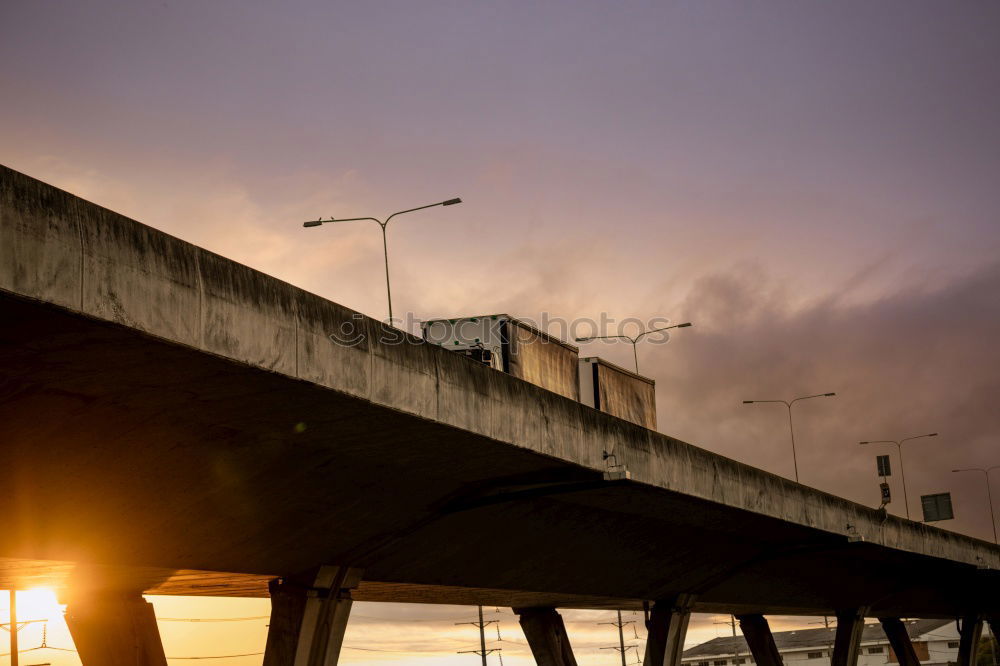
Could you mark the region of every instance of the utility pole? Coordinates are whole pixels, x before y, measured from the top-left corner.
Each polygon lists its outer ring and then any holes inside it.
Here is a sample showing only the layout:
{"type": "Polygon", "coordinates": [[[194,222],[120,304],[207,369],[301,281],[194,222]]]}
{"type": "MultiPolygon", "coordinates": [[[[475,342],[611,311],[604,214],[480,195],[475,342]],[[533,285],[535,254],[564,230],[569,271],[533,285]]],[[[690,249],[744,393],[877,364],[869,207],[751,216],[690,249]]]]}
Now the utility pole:
{"type": "MultiPolygon", "coordinates": [[[[831,638],[830,634],[827,634],[827,639],[828,655],[832,657],[834,646],[834,644],[831,638]]],[[[831,629],[830,624],[830,618],[828,615],[824,615],[823,618],[822,623],[825,629],[829,631],[831,629]]],[[[811,624],[821,624],[818,622],[812,622],[811,624]]]]}
{"type": "Polygon", "coordinates": [[[10,630],[11,666],[19,666],[18,651],[18,636],[19,628],[17,623],[16,604],[16,589],[12,587],[10,594],[10,600],[9,604],[10,612],[10,630]]]}
{"type": "Polygon", "coordinates": [[[620,609],[617,612],[617,621],[619,637],[619,648],[622,661],[622,666],[626,666],[626,659],[623,632],[623,623],[620,609]]]}
{"type": "Polygon", "coordinates": [[[622,666],[627,666],[626,655],[627,650],[636,646],[632,645],[625,647],[623,630],[624,626],[634,624],[635,621],[623,622],[620,608],[617,612],[617,622],[611,622],[597,623],[601,625],[609,625],[617,627],[619,636],[619,646],[605,647],[600,649],[614,649],[620,653],[622,666]]]}
{"type": "Polygon", "coordinates": [[[478,615],[479,619],[478,623],[480,631],[480,651],[482,658],[483,666],[487,666],[485,635],[485,625],[483,615],[483,609],[481,605],[478,608],[478,615]]]}
{"type": "MultiPolygon", "coordinates": [[[[10,622],[6,625],[0,625],[0,627],[10,632],[10,648],[11,652],[10,657],[10,666],[19,666],[19,647],[18,634],[21,629],[30,624],[44,622],[43,629],[43,637],[41,647],[47,647],[47,619],[27,620],[19,623],[17,619],[16,598],[16,590],[12,588],[9,592],[9,608],[10,622]]],[[[34,666],[46,666],[40,664],[34,666]]]]}
{"type": "Polygon", "coordinates": [[[496,652],[500,652],[502,648],[486,649],[485,630],[486,626],[493,624],[498,624],[500,620],[484,621],[483,610],[482,605],[478,605],[478,622],[470,622],[454,623],[457,625],[472,625],[479,628],[480,636],[480,650],[473,650],[459,651],[458,654],[476,654],[481,655],[483,666],[487,666],[487,655],[496,652]]]}
{"type": "MultiPolygon", "coordinates": [[[[713,622],[716,624],[729,625],[731,628],[733,638],[737,637],[736,628],[736,621],[734,615],[730,615],[729,621],[721,622],[713,622]]],[[[738,660],[740,656],[738,641],[734,641],[734,651],[733,655],[734,659],[734,664],[738,663],[738,660]]]]}
{"type": "Polygon", "coordinates": [[[734,615],[730,615],[730,619],[726,621],[721,621],[713,622],[713,624],[718,625],[726,625],[731,627],[733,637],[736,637],[736,623],[734,615]]]}

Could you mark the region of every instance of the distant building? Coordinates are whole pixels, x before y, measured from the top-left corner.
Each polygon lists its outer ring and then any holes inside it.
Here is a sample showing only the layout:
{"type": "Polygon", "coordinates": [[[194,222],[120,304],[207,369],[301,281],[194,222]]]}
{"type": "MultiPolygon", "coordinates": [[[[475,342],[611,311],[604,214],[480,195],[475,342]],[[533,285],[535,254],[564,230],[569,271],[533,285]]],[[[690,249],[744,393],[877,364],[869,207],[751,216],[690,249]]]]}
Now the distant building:
{"type": "MultiPolygon", "coordinates": [[[[916,654],[922,666],[945,666],[958,660],[959,636],[955,621],[922,619],[905,621],[916,654]]],[[[772,633],[775,643],[784,663],[799,666],[830,666],[836,628],[832,627],[772,633]]],[[[686,666],[748,666],[754,663],[745,640],[742,636],[717,638],[685,650],[681,662],[686,666]]],[[[869,623],[863,630],[858,666],[881,666],[898,662],[879,623],[869,623]]]]}

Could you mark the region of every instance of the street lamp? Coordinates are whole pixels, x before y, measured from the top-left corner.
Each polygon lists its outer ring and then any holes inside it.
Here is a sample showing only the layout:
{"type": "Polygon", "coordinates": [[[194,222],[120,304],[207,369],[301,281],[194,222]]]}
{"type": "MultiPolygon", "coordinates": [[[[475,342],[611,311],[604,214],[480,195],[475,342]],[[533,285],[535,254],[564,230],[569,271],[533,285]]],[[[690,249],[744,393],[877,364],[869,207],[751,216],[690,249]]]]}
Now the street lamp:
{"type": "Polygon", "coordinates": [[[923,438],[939,436],[937,432],[905,438],[898,441],[892,440],[882,440],[862,441],[858,443],[861,445],[887,443],[896,444],[900,463],[900,473],[902,481],[904,496],[904,503],[906,510],[906,515],[909,520],[910,516],[908,505],[908,500],[905,479],[905,471],[902,454],[902,444],[908,441],[923,438]]]}
{"type": "Polygon", "coordinates": [[[322,219],[304,222],[302,227],[317,227],[326,223],[334,223],[368,220],[376,222],[380,226],[383,237],[383,246],[384,250],[387,296],[390,325],[393,320],[387,249],[386,230],[387,225],[392,218],[400,215],[438,206],[448,206],[462,203],[461,198],[453,198],[448,200],[419,207],[401,211],[394,213],[386,218],[384,222],[374,217],[365,217],[336,219],[332,217],[326,221],[322,219]]]}
{"type": "Polygon", "coordinates": [[[799,401],[809,399],[821,397],[832,397],[836,395],[835,391],[828,393],[804,396],[796,398],[790,401],[780,400],[744,400],[742,404],[771,403],[778,403],[783,404],[787,407],[788,411],[790,433],[793,457],[793,463],[796,483],[800,481],[797,466],[797,459],[795,446],[794,431],[792,416],[792,405],[799,401]]]}
{"type": "Polygon", "coordinates": [[[989,472],[996,469],[1000,469],[1000,465],[987,468],[965,468],[952,470],[952,472],[961,472],[978,471],[983,473],[986,486],[991,519],[991,524],[993,528],[994,539],[995,543],[1000,543],[998,540],[996,522],[994,514],[991,492],[989,481],[989,472]]]}
{"type": "Polygon", "coordinates": [[[636,345],[641,339],[650,334],[667,330],[692,326],[692,322],[687,322],[679,324],[650,330],[646,330],[634,337],[624,335],[590,336],[581,337],[574,340],[577,342],[587,342],[600,339],[619,339],[629,341],[633,346],[636,373],[638,374],[638,365],[636,345]]]}

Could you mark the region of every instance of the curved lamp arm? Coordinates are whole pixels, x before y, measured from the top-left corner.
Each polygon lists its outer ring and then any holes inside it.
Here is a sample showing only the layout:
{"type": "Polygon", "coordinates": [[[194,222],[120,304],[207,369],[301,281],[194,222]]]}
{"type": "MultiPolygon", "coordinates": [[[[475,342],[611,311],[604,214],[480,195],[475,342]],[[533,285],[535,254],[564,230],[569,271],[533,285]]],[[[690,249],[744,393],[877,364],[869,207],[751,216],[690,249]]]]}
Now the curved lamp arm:
{"type": "Polygon", "coordinates": [[[636,341],[637,341],[650,334],[663,331],[677,328],[688,327],[692,326],[692,322],[685,322],[685,323],[663,327],[655,329],[644,331],[637,336],[636,337],[636,341]]]}
{"type": "Polygon", "coordinates": [[[600,339],[623,339],[635,344],[639,338],[632,338],[626,335],[608,335],[606,336],[587,336],[573,339],[577,342],[587,342],[600,339]]]}

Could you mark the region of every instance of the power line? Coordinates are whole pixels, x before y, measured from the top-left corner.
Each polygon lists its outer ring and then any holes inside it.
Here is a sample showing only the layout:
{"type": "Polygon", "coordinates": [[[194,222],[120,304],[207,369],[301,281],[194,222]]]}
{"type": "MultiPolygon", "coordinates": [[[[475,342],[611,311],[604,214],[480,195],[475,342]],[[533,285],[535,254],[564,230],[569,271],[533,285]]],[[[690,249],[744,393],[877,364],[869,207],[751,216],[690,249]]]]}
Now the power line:
{"type": "Polygon", "coordinates": [[[635,621],[630,621],[626,622],[622,620],[621,609],[617,610],[617,622],[602,622],[596,624],[603,625],[610,625],[618,628],[619,640],[619,646],[613,646],[603,647],[599,649],[614,649],[620,653],[622,666],[627,666],[627,651],[631,649],[637,649],[635,644],[625,645],[623,627],[630,625],[634,625],[635,621]]]}
{"type": "Polygon", "coordinates": [[[350,618],[377,620],[387,622],[398,622],[402,623],[419,622],[452,622],[456,624],[464,624],[460,622],[465,616],[444,618],[389,618],[356,614],[352,613],[350,618]]]}
{"type": "MultiPolygon", "coordinates": [[[[731,627],[732,635],[735,639],[737,635],[736,630],[736,623],[735,616],[731,614],[728,621],[720,622],[713,622],[713,624],[720,625],[727,625],[731,627]]],[[[733,658],[734,664],[738,664],[740,658],[739,641],[734,641],[733,651],[733,658]]]]}
{"type": "Polygon", "coordinates": [[[485,629],[488,625],[497,624],[497,640],[502,641],[499,631],[499,620],[484,621],[483,610],[482,605],[478,605],[478,621],[468,622],[456,622],[455,625],[472,625],[478,627],[480,635],[480,650],[465,650],[456,652],[459,654],[477,654],[481,656],[482,660],[482,666],[487,666],[487,655],[496,652],[500,659],[501,666],[502,666],[502,658],[499,654],[503,648],[494,648],[486,649],[485,629]]]}

